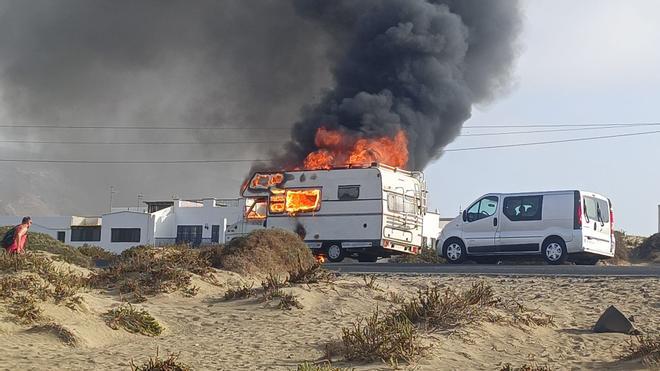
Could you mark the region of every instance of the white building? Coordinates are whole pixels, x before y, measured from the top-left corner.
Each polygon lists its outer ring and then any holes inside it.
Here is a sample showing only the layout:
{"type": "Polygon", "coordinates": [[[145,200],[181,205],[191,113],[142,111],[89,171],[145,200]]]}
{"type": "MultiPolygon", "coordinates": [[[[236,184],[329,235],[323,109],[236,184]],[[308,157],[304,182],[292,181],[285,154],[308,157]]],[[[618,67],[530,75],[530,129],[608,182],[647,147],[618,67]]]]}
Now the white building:
{"type": "MultiPolygon", "coordinates": [[[[109,251],[120,252],[137,245],[162,245],[178,243],[188,243],[193,245],[218,243],[224,240],[225,224],[237,222],[242,215],[243,209],[238,199],[219,199],[209,198],[195,201],[178,200],[157,202],[146,202],[147,208],[113,208],[113,212],[97,217],[59,216],[41,217],[33,216],[32,231],[48,234],[59,241],[75,246],[81,246],[85,244],[100,246],[109,251]]],[[[0,216],[0,225],[16,225],[21,223],[22,216],[0,216]]]]}
{"type": "Polygon", "coordinates": [[[424,217],[423,223],[423,227],[422,246],[424,247],[435,248],[436,243],[437,239],[440,234],[442,230],[453,218],[441,218],[437,211],[433,212],[427,211],[424,217]]]}

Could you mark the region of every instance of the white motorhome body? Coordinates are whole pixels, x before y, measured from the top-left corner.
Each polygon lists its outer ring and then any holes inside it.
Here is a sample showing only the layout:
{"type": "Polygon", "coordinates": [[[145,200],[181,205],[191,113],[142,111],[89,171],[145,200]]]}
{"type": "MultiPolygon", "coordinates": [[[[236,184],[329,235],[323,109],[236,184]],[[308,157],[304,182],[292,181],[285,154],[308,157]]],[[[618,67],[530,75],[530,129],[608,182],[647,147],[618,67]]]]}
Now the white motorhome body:
{"type": "Polygon", "coordinates": [[[422,243],[423,218],[426,211],[426,191],[422,173],[407,171],[383,165],[375,164],[369,167],[290,171],[274,173],[255,173],[242,192],[248,206],[245,219],[228,227],[227,238],[231,239],[257,228],[279,228],[295,232],[300,235],[315,253],[325,255],[332,261],[340,261],[346,256],[355,256],[361,261],[374,261],[378,258],[405,253],[418,253],[422,243]]]}
{"type": "Polygon", "coordinates": [[[482,196],[443,229],[438,240],[437,251],[451,263],[459,263],[471,256],[476,256],[475,260],[489,261],[485,257],[508,255],[530,255],[541,254],[549,264],[559,264],[570,257],[577,262],[595,264],[599,258],[614,256],[615,244],[613,232],[613,216],[612,205],[609,199],[596,193],[576,190],[564,191],[517,193],[493,193],[482,196]]]}

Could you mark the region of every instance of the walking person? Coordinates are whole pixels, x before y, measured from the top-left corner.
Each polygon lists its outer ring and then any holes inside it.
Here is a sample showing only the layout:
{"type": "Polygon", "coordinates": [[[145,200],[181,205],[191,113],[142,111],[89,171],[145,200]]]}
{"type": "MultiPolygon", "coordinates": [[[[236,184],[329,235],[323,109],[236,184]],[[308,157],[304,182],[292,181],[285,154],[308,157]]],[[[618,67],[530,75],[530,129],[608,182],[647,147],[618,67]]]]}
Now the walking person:
{"type": "Polygon", "coordinates": [[[27,234],[29,229],[32,224],[32,220],[28,215],[22,219],[22,223],[15,228],[13,243],[8,246],[5,250],[10,254],[23,254],[24,252],[25,245],[27,241],[27,234]]]}

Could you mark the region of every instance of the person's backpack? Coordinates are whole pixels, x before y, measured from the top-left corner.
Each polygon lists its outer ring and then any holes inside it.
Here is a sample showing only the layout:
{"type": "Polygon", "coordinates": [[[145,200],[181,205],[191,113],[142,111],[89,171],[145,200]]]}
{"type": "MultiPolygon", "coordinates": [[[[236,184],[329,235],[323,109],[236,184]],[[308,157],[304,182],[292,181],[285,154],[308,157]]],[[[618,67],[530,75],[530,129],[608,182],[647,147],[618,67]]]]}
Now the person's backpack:
{"type": "Polygon", "coordinates": [[[13,227],[5,233],[0,243],[4,249],[8,248],[14,241],[14,239],[17,227],[13,227]]]}

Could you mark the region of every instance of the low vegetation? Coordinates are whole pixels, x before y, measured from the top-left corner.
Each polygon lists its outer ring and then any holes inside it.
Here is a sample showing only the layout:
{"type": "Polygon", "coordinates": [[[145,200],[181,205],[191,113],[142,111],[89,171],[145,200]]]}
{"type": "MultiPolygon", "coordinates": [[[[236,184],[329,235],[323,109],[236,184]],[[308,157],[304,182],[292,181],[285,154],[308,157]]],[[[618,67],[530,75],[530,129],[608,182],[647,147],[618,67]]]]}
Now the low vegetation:
{"type": "Polygon", "coordinates": [[[305,362],[298,365],[295,371],[352,371],[355,369],[341,368],[332,366],[330,362],[316,363],[305,362]]]}
{"type": "Polygon", "coordinates": [[[174,246],[160,249],[141,246],[129,249],[125,251],[99,272],[90,278],[90,285],[95,288],[117,289],[121,295],[126,295],[128,300],[139,302],[146,300],[146,295],[152,295],[163,292],[167,293],[179,290],[190,290],[191,282],[191,274],[196,274],[212,282],[213,278],[209,262],[196,250],[181,246],[174,246]]]}
{"type": "Polygon", "coordinates": [[[33,332],[46,332],[51,333],[55,336],[66,345],[73,347],[79,345],[79,340],[77,336],[70,330],[55,322],[47,322],[47,323],[39,325],[33,327],[28,331],[33,332]]]}
{"type": "Polygon", "coordinates": [[[390,259],[391,262],[397,263],[420,264],[443,264],[447,261],[443,258],[438,256],[435,248],[427,247],[422,247],[420,253],[415,255],[409,254],[398,255],[390,259]]]}
{"type": "Polygon", "coordinates": [[[279,297],[280,300],[278,304],[278,308],[284,310],[291,310],[294,308],[301,309],[304,307],[303,306],[295,295],[288,293],[282,293],[279,297]]]}
{"type": "Polygon", "coordinates": [[[18,322],[24,324],[31,324],[43,320],[43,310],[38,305],[36,298],[31,295],[16,295],[8,308],[9,312],[14,315],[18,322]]]}
{"type": "Polygon", "coordinates": [[[132,359],[131,364],[131,371],[190,371],[193,369],[191,367],[179,361],[178,360],[179,354],[170,353],[167,358],[163,359],[159,358],[158,349],[155,356],[156,357],[150,357],[148,361],[141,365],[137,366],[132,359]]]}
{"type": "Polygon", "coordinates": [[[518,367],[516,367],[510,364],[511,363],[507,363],[499,370],[502,371],[551,371],[550,367],[545,366],[541,366],[534,364],[524,364],[518,367]]]}
{"type": "Polygon", "coordinates": [[[254,289],[252,285],[243,284],[242,286],[229,288],[224,295],[224,300],[230,300],[243,299],[251,297],[256,296],[256,289],[254,289]]]}
{"type": "Polygon", "coordinates": [[[98,246],[84,244],[86,245],[76,248],[80,253],[90,258],[93,262],[97,262],[101,261],[110,262],[117,258],[117,254],[110,252],[98,246]]]}
{"type": "Polygon", "coordinates": [[[642,242],[643,243],[633,250],[632,256],[634,259],[641,260],[647,262],[660,263],[660,232],[651,236],[642,242]]]}
{"type": "Polygon", "coordinates": [[[214,252],[213,259],[213,266],[242,274],[265,275],[288,275],[292,272],[296,272],[309,270],[317,263],[308,246],[295,234],[287,231],[276,229],[265,229],[255,231],[244,237],[237,238],[226,244],[224,248],[214,252]]]}
{"type": "Polygon", "coordinates": [[[350,327],[342,329],[341,342],[341,353],[346,360],[353,361],[373,361],[380,360],[387,363],[394,364],[401,362],[409,362],[421,355],[425,349],[420,344],[420,340],[416,329],[407,318],[387,315],[380,315],[377,309],[371,316],[357,320],[350,327]]]}
{"type": "MultiPolygon", "coordinates": [[[[44,251],[53,254],[52,258],[58,260],[64,261],[68,263],[88,268],[92,266],[92,262],[90,258],[82,253],[74,247],[65,244],[53,238],[47,234],[35,232],[29,232],[26,247],[26,251],[44,251]]],[[[12,227],[5,226],[7,227],[0,227],[0,236],[4,236],[5,232],[12,227]]]]}
{"type": "Polygon", "coordinates": [[[122,328],[131,333],[137,333],[148,336],[157,336],[161,334],[163,330],[162,326],[158,323],[156,319],[143,309],[137,310],[130,304],[126,304],[109,311],[105,314],[105,319],[108,326],[115,330],[122,328]]]}
{"type": "Polygon", "coordinates": [[[629,341],[626,351],[622,358],[626,360],[641,359],[643,363],[651,367],[660,366],[660,335],[648,335],[638,336],[632,340],[629,341]]]}
{"type": "Polygon", "coordinates": [[[289,282],[295,284],[309,284],[323,282],[330,282],[336,279],[337,273],[323,269],[321,263],[316,262],[312,265],[307,267],[307,264],[301,263],[293,270],[289,272],[289,282]]]}

